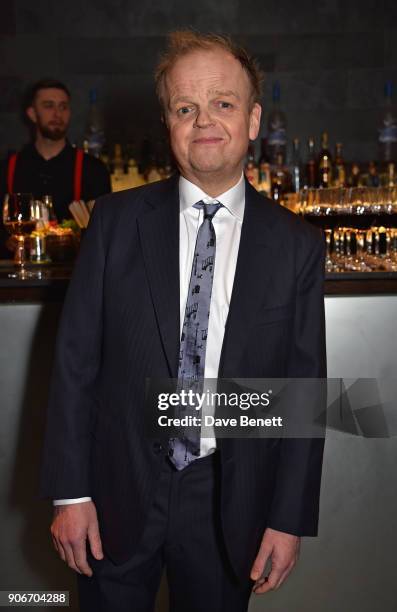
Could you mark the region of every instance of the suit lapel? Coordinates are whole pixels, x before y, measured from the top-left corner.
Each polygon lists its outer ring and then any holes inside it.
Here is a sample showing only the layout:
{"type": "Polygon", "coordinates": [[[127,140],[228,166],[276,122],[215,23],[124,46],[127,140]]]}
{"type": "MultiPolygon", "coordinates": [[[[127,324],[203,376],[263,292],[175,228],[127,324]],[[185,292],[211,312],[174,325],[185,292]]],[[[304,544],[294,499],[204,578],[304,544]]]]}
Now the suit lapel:
{"type": "Polygon", "coordinates": [[[178,360],[180,336],[180,330],[179,269],[179,199],[178,178],[177,175],[164,184],[164,189],[158,192],[147,201],[148,209],[147,213],[138,218],[138,228],[145,265],[154,307],[171,377],[176,377],[178,360]]]}
{"type": "MultiPolygon", "coordinates": [[[[164,183],[164,189],[159,191],[147,201],[148,207],[147,212],[138,218],[138,228],[147,275],[160,332],[171,376],[177,378],[180,335],[179,257],[179,202],[178,175],[164,183]]],[[[233,288],[220,359],[219,377],[235,377],[242,351],[253,314],[263,300],[267,287],[267,283],[276,263],[272,255],[274,240],[272,229],[274,222],[272,211],[274,204],[259,194],[246,181],[246,194],[245,209],[233,288]]]]}
{"type": "Polygon", "coordinates": [[[272,245],[273,239],[271,230],[274,223],[272,212],[273,203],[256,192],[246,180],[246,189],[245,208],[235,275],[228,317],[226,325],[220,361],[219,376],[224,378],[236,376],[241,358],[241,354],[253,316],[264,299],[269,279],[276,262],[272,256],[272,245]]]}

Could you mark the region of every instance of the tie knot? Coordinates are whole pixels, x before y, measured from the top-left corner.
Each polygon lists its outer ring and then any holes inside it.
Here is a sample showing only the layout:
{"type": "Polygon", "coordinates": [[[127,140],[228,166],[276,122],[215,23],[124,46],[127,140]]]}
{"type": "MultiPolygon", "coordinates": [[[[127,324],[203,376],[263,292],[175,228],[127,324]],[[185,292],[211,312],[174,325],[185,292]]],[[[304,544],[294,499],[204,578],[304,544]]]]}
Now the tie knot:
{"type": "Polygon", "coordinates": [[[222,204],[218,202],[209,204],[210,203],[204,203],[203,201],[199,201],[193,205],[195,208],[204,210],[204,219],[208,219],[212,220],[212,219],[218,211],[223,205],[222,204]]]}

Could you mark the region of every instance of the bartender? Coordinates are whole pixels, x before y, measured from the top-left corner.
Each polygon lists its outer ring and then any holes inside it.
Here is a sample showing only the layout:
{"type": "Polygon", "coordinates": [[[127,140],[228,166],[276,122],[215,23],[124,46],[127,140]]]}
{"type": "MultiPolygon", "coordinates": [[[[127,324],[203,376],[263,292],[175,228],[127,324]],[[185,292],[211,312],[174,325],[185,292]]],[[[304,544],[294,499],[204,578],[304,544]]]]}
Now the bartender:
{"type": "MultiPolygon", "coordinates": [[[[55,80],[48,79],[39,81],[31,89],[24,109],[33,133],[33,141],[25,146],[20,152],[12,154],[0,167],[0,205],[6,193],[29,192],[38,200],[45,195],[51,195],[55,214],[59,222],[72,217],[68,205],[74,200],[91,200],[111,191],[110,176],[104,164],[98,159],[71,146],[67,139],[67,132],[71,117],[70,92],[64,84],[55,80]]],[[[7,235],[1,222],[0,248],[2,257],[9,257],[13,255],[4,246],[7,235]]]]}

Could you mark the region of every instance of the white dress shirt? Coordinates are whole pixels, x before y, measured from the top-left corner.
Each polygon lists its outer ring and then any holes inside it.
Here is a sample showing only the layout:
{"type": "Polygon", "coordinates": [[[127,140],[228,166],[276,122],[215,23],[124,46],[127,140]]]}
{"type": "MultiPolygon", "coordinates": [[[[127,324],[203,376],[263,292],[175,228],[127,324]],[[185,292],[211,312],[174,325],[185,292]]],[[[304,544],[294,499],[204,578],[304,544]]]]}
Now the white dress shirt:
{"type": "MultiPolygon", "coordinates": [[[[206,379],[216,379],[218,375],[219,364],[226,322],[228,314],[234,279],[245,206],[245,186],[243,174],[237,184],[216,198],[210,197],[196,185],[181,176],[179,180],[180,208],[180,236],[179,259],[180,281],[180,333],[182,331],[195,247],[198,230],[203,220],[203,210],[194,208],[194,204],[200,201],[207,203],[219,202],[223,205],[218,211],[212,220],[216,236],[216,249],[214,274],[211,300],[204,375],[206,379]]],[[[200,457],[210,454],[216,449],[216,437],[201,437],[200,446],[200,457]]],[[[54,505],[59,505],[91,501],[90,497],[83,498],[54,500],[54,505]]]]}

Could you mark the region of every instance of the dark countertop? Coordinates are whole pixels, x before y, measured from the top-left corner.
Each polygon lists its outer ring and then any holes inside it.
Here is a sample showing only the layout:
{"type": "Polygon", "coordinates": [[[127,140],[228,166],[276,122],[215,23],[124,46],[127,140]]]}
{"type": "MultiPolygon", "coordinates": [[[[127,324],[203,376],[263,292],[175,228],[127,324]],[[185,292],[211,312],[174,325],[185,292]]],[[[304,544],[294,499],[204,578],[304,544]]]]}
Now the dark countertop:
{"type": "Polygon", "coordinates": [[[25,279],[11,278],[7,275],[14,273],[17,268],[8,260],[0,260],[0,303],[30,303],[54,301],[63,301],[73,268],[72,264],[68,263],[44,265],[37,265],[27,264],[26,269],[37,273],[38,278],[29,278],[25,279]]]}
{"type": "Polygon", "coordinates": [[[397,295],[397,272],[372,272],[368,273],[352,272],[346,273],[334,273],[326,274],[325,287],[325,295],[329,296],[336,295],[342,296],[359,295],[397,295]]]}
{"type": "MultiPolygon", "coordinates": [[[[36,271],[41,278],[29,278],[25,279],[9,278],[8,274],[15,271],[13,264],[8,260],[0,260],[0,303],[31,303],[53,301],[63,301],[73,267],[70,263],[61,263],[46,265],[37,265],[27,264],[26,269],[36,271]]],[[[397,273],[387,272],[376,272],[374,273],[353,273],[327,274],[325,284],[325,295],[376,295],[397,294],[397,273]]]]}

